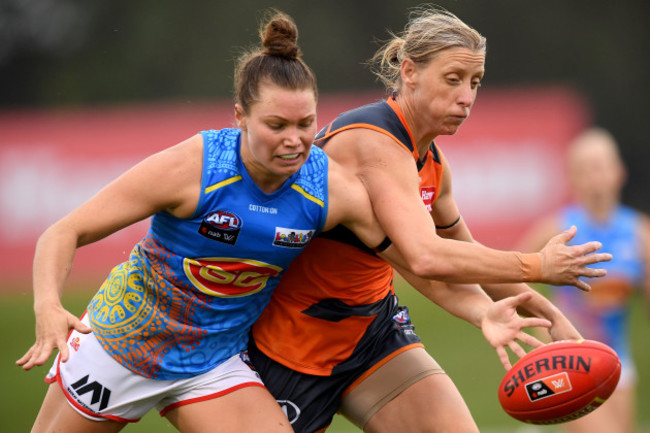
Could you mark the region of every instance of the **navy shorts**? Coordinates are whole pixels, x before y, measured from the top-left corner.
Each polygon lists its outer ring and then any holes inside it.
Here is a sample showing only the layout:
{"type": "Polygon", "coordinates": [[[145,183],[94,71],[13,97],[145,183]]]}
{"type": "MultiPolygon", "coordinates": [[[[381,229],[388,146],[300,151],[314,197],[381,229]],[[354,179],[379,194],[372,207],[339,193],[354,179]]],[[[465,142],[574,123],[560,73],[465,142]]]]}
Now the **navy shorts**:
{"type": "Polygon", "coordinates": [[[316,376],[295,371],[271,359],[258,349],[251,337],[248,350],[251,361],[265,385],[285,411],[296,433],[312,433],[328,427],[340,407],[343,394],[358,378],[378,363],[406,346],[422,343],[416,333],[408,315],[407,307],[397,305],[397,297],[392,294],[386,298],[382,310],[369,327],[349,359],[335,367],[330,376],[316,376]]]}

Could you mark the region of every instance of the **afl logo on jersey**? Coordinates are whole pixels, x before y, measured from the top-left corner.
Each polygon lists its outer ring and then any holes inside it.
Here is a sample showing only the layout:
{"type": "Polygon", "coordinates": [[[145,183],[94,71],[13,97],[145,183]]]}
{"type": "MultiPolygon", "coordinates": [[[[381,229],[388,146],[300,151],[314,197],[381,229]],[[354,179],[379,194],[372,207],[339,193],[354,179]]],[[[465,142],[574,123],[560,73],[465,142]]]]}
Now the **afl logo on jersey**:
{"type": "Polygon", "coordinates": [[[183,265],[186,276],[198,290],[211,296],[222,297],[239,297],[248,296],[259,292],[265,288],[269,279],[276,277],[282,272],[282,268],[261,261],[237,258],[217,257],[210,258],[184,259],[183,265]]]}
{"type": "Polygon", "coordinates": [[[405,307],[399,307],[399,312],[393,316],[393,320],[398,323],[400,324],[404,324],[409,323],[410,319],[407,308],[405,307]]]}
{"type": "Polygon", "coordinates": [[[231,212],[223,210],[217,210],[204,217],[199,229],[199,234],[211,239],[228,244],[233,245],[235,244],[242,226],[242,221],[240,217],[231,212]]]}

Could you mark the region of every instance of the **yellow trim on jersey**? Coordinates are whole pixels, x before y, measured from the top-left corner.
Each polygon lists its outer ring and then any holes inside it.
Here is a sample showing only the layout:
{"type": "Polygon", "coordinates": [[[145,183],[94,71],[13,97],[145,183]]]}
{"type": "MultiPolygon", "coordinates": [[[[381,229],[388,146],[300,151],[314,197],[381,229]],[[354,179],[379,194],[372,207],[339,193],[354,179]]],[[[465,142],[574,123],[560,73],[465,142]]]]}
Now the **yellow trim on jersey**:
{"type": "Polygon", "coordinates": [[[308,193],[301,187],[295,184],[291,184],[291,188],[295,190],[301,194],[307,199],[312,201],[322,207],[324,207],[324,203],[323,201],[308,193]]]}
{"type": "Polygon", "coordinates": [[[207,194],[215,190],[233,183],[242,179],[242,175],[238,175],[224,180],[213,185],[209,186],[205,188],[205,194],[207,194]]]}

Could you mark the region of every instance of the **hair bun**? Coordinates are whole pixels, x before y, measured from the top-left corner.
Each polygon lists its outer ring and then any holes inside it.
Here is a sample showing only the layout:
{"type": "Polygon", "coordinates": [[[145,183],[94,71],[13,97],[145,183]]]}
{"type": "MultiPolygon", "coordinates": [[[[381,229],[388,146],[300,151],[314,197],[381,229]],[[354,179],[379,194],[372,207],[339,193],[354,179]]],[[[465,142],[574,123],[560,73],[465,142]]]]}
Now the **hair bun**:
{"type": "Polygon", "coordinates": [[[298,30],[292,19],[281,13],[276,13],[266,26],[261,33],[261,37],[264,48],[263,54],[282,57],[289,59],[297,59],[301,54],[300,50],[297,44],[298,34],[298,30]]]}

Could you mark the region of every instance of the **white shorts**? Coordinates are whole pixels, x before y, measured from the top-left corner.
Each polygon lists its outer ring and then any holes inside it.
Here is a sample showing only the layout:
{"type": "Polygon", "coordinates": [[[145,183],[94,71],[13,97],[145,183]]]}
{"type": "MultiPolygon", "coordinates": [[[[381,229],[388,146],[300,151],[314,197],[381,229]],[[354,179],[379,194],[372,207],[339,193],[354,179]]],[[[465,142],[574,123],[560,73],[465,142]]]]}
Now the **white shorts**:
{"type": "MultiPolygon", "coordinates": [[[[69,357],[65,363],[60,363],[60,353],[56,358],[45,379],[47,383],[58,382],[72,407],[86,418],[98,421],[109,419],[122,422],[136,422],[154,407],[160,411],[161,416],[171,409],[184,405],[216,398],[247,386],[264,386],[256,371],[244,361],[248,355],[244,352],[235,355],[210,371],[187,379],[167,380],[149,379],[139,375],[122,366],[103,350],[93,333],[85,334],[73,331],[68,339],[69,357]]],[[[83,322],[88,325],[87,317],[84,317],[83,322]]]]}

